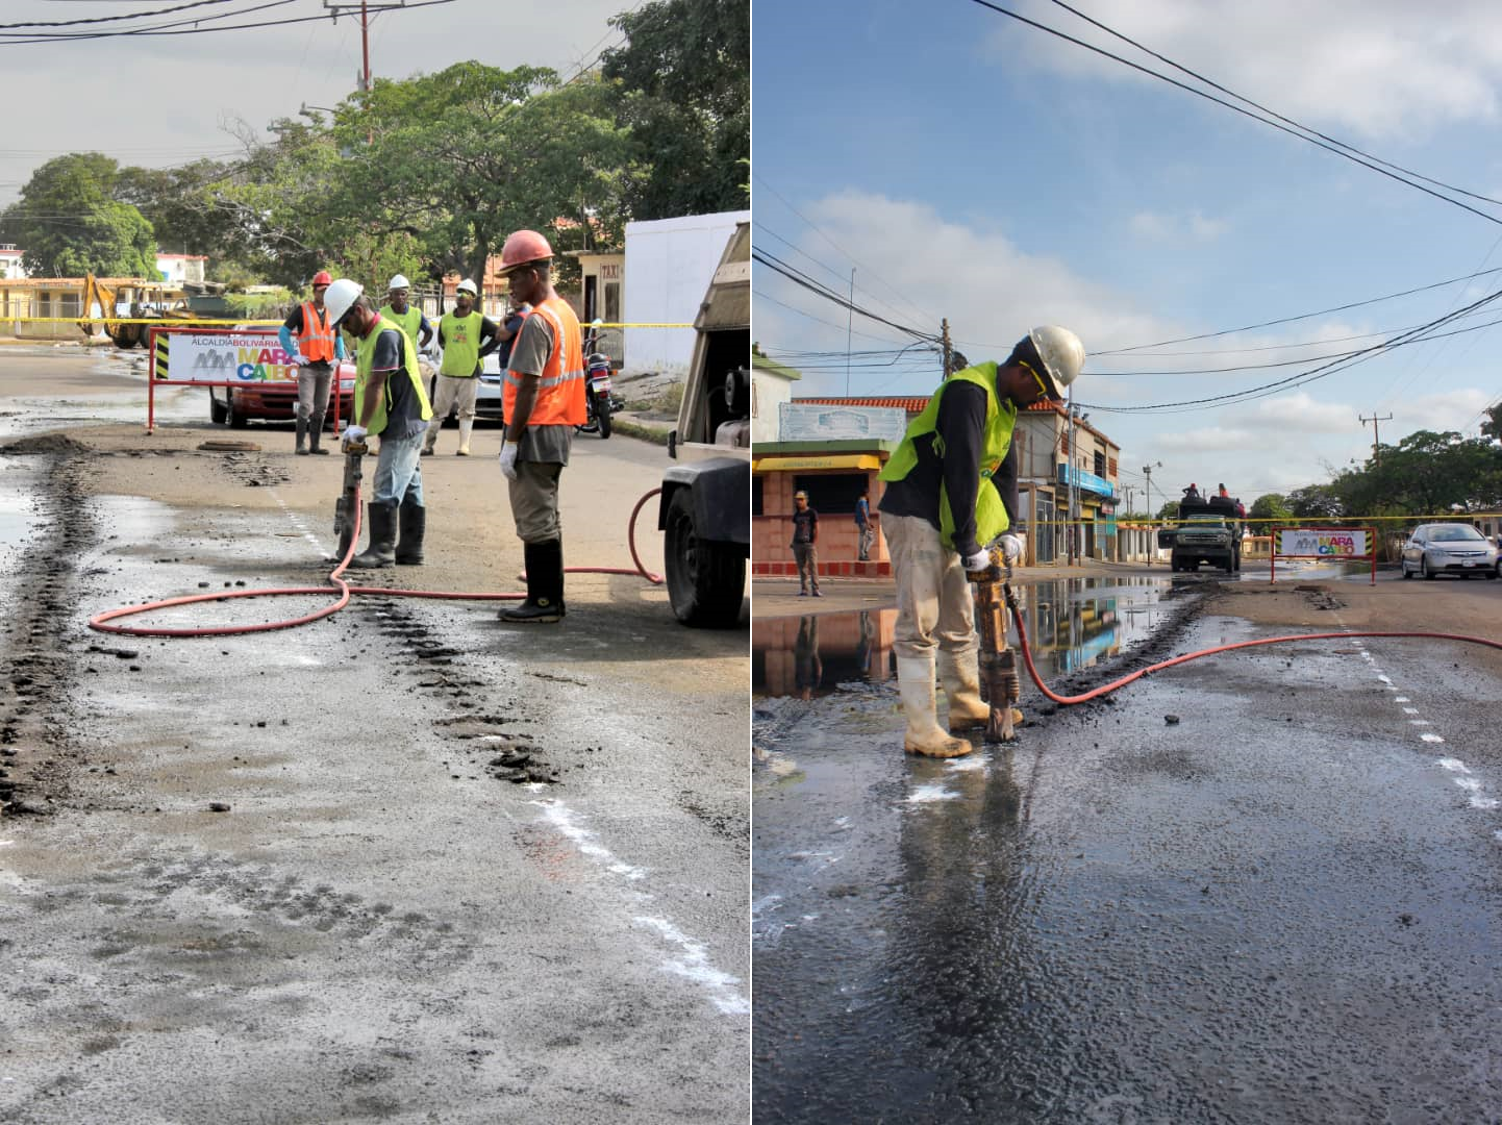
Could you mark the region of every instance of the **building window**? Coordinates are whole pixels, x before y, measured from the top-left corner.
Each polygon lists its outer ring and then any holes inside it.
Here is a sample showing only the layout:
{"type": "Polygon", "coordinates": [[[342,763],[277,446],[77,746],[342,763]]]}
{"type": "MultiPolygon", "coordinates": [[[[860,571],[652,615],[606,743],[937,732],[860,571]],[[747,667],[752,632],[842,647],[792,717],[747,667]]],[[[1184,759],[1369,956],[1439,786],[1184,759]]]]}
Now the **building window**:
{"type": "Polygon", "coordinates": [[[1093,455],[1093,471],[1095,475],[1104,479],[1107,477],[1107,471],[1106,458],[1104,453],[1096,451],[1093,455]]]}
{"type": "Polygon", "coordinates": [[[824,474],[795,476],[794,491],[802,490],[808,493],[810,507],[821,514],[832,513],[853,514],[861,491],[868,487],[869,482],[866,473],[849,474],[824,474]]]}
{"type": "Polygon", "coordinates": [[[604,309],[603,320],[607,323],[621,323],[620,306],[620,282],[607,282],[603,285],[604,301],[604,309]]]}

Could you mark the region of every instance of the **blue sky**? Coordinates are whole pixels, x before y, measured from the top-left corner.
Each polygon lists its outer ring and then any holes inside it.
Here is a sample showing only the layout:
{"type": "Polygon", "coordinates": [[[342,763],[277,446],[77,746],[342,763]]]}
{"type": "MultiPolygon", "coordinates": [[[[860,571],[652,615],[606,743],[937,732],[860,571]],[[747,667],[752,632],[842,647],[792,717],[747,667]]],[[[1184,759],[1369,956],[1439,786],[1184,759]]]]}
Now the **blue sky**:
{"type": "MultiPolygon", "coordinates": [[[[1357,418],[1379,414],[1384,443],[1423,428],[1476,434],[1484,407],[1502,397],[1502,325],[1392,350],[1342,372],[1245,402],[1181,411],[1115,412],[1123,408],[1224,395],[1290,376],[1331,355],[1443,316],[1502,287],[1502,206],[1468,199],[1490,222],[1283,133],[1017,23],[968,0],[756,0],[753,10],[753,203],[756,245],[843,293],[855,267],[855,302],[902,324],[933,330],[948,315],[957,345],[971,360],[1000,359],[1031,324],[1061,323],[1077,330],[1091,356],[1075,390],[1096,425],[1123,448],[1123,485],[1141,487],[1141,466],[1154,463],[1155,491],[1223,481],[1244,499],[1313,483],[1370,452],[1372,429],[1357,418]],[[1406,297],[1270,327],[1118,356],[1098,353],[1292,317],[1483,271],[1500,272],[1406,297]],[[1289,360],[1294,366],[1211,373],[1204,369],[1289,360]]],[[[1502,7],[1464,0],[1429,6],[1393,1],[1082,0],[1072,6],[1221,85],[1375,156],[1476,193],[1502,199],[1502,7]]],[[[845,393],[846,312],[757,264],[754,334],[763,348],[806,371],[796,394],[845,393]]],[[[864,368],[852,359],[850,393],[927,394],[938,381],[937,361],[915,349],[892,367],[864,368]]],[[[1170,69],[1047,0],[1000,4],[1162,72],[1170,69]]],[[[851,349],[887,351],[914,339],[856,315],[851,349]]],[[[1467,316],[1453,328],[1502,319],[1502,298],[1495,313],[1467,316]]]]}

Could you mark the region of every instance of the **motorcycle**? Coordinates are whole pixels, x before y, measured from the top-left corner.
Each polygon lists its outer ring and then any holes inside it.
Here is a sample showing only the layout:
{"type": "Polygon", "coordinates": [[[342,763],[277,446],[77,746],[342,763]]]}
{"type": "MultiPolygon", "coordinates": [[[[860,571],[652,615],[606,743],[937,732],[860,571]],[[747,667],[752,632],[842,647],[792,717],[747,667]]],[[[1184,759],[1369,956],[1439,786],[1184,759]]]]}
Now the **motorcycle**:
{"type": "Polygon", "coordinates": [[[594,321],[584,341],[586,353],[585,367],[587,420],[575,429],[580,432],[599,433],[603,440],[610,437],[612,426],[611,418],[613,413],[623,409],[625,402],[613,394],[610,357],[599,349],[599,321],[594,321]]]}

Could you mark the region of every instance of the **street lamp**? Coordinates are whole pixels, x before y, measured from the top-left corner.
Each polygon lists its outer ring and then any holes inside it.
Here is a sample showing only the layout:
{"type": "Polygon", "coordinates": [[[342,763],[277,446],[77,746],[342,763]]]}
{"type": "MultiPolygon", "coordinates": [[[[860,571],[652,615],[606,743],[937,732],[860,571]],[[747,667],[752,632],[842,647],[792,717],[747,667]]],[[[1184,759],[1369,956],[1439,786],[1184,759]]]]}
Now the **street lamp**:
{"type": "Polygon", "coordinates": [[[310,111],[320,111],[332,114],[336,114],[337,110],[331,107],[311,106],[304,102],[301,106],[298,112],[299,116],[303,116],[316,121],[322,120],[316,113],[310,111]]]}

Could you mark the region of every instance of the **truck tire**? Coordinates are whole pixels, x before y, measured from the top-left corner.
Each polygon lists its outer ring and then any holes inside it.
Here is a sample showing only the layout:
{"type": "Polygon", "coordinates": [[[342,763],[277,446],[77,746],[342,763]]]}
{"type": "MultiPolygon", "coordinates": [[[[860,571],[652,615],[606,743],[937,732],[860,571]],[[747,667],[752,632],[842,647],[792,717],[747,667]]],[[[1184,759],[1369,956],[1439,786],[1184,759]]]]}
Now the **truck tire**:
{"type": "Polygon", "coordinates": [[[228,425],[232,428],[237,429],[247,428],[249,419],[244,413],[236,408],[232,392],[228,392],[226,408],[228,425]]]}
{"type": "Polygon", "coordinates": [[[729,628],[736,626],[743,597],[745,577],[745,558],[738,552],[736,545],[699,540],[695,534],[691,490],[681,487],[674,495],[667,514],[665,533],[665,572],[670,601],[677,619],[686,626],[706,628],[729,628]]]}
{"type": "Polygon", "coordinates": [[[211,390],[210,399],[210,413],[211,423],[221,425],[226,423],[227,419],[227,408],[224,404],[220,403],[211,390]]]}

